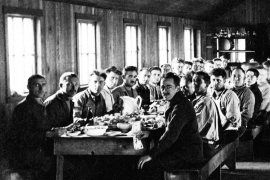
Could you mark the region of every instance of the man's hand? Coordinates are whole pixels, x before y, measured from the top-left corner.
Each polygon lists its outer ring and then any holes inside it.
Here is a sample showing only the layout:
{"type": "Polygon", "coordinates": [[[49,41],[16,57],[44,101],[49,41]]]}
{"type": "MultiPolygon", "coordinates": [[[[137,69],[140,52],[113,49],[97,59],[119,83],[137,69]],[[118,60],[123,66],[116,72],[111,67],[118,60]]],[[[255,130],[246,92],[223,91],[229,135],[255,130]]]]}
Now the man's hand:
{"type": "Polygon", "coordinates": [[[138,169],[142,169],[144,164],[145,163],[153,159],[151,157],[147,155],[148,156],[142,156],[139,161],[138,164],[138,169]]]}

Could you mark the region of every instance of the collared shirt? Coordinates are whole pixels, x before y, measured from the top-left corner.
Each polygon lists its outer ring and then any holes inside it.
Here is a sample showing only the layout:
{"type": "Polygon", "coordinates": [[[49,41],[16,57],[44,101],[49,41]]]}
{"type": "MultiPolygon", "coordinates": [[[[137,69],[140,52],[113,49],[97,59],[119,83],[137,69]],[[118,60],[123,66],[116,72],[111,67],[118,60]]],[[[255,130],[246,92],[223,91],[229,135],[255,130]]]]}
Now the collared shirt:
{"type": "Polygon", "coordinates": [[[150,91],[150,99],[151,101],[155,100],[159,100],[163,99],[161,92],[161,90],[159,86],[158,85],[156,86],[149,84],[148,83],[148,87],[150,91]]]}
{"type": "Polygon", "coordinates": [[[236,87],[232,88],[232,92],[233,90],[237,95],[240,101],[240,107],[242,123],[242,126],[247,126],[247,122],[252,118],[254,110],[255,103],[255,99],[254,95],[251,90],[244,85],[240,87],[236,87]]]}
{"type": "Polygon", "coordinates": [[[114,100],[113,95],[111,91],[106,84],[101,92],[102,95],[105,100],[106,105],[106,109],[108,113],[109,112],[113,110],[113,108],[114,100]]]}
{"type": "Polygon", "coordinates": [[[104,116],[106,113],[106,106],[105,101],[102,95],[95,96],[95,101],[92,97],[92,95],[89,89],[87,89],[77,94],[73,97],[74,104],[73,117],[75,122],[78,119],[90,118],[94,116],[94,117],[99,116],[97,117],[104,116]]]}
{"type": "Polygon", "coordinates": [[[266,110],[264,111],[269,112],[270,110],[270,86],[267,82],[263,82],[263,83],[258,84],[258,86],[262,94],[263,101],[262,102],[260,108],[260,110],[266,110]]]}
{"type": "Polygon", "coordinates": [[[220,129],[218,120],[219,122],[218,110],[212,98],[206,95],[200,95],[196,97],[196,98],[192,103],[194,107],[197,119],[199,132],[202,138],[211,141],[218,141],[219,139],[219,133],[220,129]]]}
{"type": "Polygon", "coordinates": [[[232,122],[224,129],[227,130],[238,130],[238,129],[241,125],[241,121],[240,104],[238,96],[231,90],[225,89],[219,94],[218,94],[214,91],[212,95],[213,98],[219,110],[219,112],[221,120],[222,127],[224,127],[225,124],[229,122],[226,121],[232,122]]]}
{"type": "Polygon", "coordinates": [[[131,94],[128,92],[127,87],[126,88],[124,82],[123,84],[113,89],[112,92],[114,98],[114,102],[119,103],[120,101],[120,97],[123,96],[127,96],[131,97],[136,98],[138,95],[137,91],[135,89],[131,88],[131,94]],[[132,97],[131,95],[132,93],[132,97]]]}

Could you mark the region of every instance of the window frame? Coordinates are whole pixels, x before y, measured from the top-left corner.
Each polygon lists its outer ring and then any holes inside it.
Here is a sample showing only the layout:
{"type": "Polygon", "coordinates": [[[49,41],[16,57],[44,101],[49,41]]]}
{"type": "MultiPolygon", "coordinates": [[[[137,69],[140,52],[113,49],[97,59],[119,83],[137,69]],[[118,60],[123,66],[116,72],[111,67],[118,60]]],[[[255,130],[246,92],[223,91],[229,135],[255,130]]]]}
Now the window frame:
{"type": "Polygon", "coordinates": [[[136,66],[139,70],[141,67],[141,63],[142,65],[141,58],[141,27],[142,23],[141,19],[131,19],[125,18],[123,19],[124,29],[124,67],[127,66],[127,55],[126,47],[127,49],[126,42],[126,27],[129,26],[136,26],[136,33],[137,39],[136,37],[137,45],[137,64],[136,66]]]}
{"type": "MultiPolygon", "coordinates": [[[[80,46],[79,41],[79,35],[78,30],[79,32],[79,26],[78,26],[80,22],[87,22],[94,23],[95,25],[95,67],[93,70],[97,69],[101,69],[100,44],[100,26],[101,20],[102,20],[100,16],[92,15],[89,14],[75,13],[75,17],[76,35],[76,72],[81,80],[79,71],[80,67],[80,58],[79,60],[80,55],[80,51],[79,46],[80,46]]],[[[81,84],[81,81],[80,83],[80,87],[83,88],[87,87],[88,86],[88,82],[87,84],[81,84]]]]}
{"type": "Polygon", "coordinates": [[[201,52],[202,46],[201,48],[202,40],[202,34],[201,27],[198,26],[184,25],[184,48],[185,60],[188,61],[192,60],[194,58],[201,58],[201,52]],[[190,30],[190,59],[186,59],[186,51],[185,34],[185,30],[190,30]]]}
{"type": "Polygon", "coordinates": [[[158,57],[159,61],[158,59],[159,66],[163,64],[162,62],[161,64],[160,49],[160,38],[159,29],[160,27],[165,28],[166,28],[167,44],[167,62],[165,62],[171,64],[171,23],[169,22],[157,22],[158,34],[158,57]]]}
{"type": "MultiPolygon", "coordinates": [[[[16,96],[12,96],[11,94],[10,69],[9,54],[8,23],[8,17],[13,17],[30,18],[33,20],[34,44],[34,49],[35,69],[35,73],[43,74],[42,73],[43,56],[42,51],[42,33],[41,35],[42,29],[42,25],[43,11],[39,9],[29,9],[13,7],[3,6],[4,28],[4,36],[5,40],[4,41],[5,55],[6,71],[5,76],[6,74],[6,102],[9,103],[15,103],[20,101],[24,98],[29,94],[29,92],[25,92],[24,94],[16,96]]],[[[25,82],[25,86],[27,86],[27,79],[25,82]]]]}

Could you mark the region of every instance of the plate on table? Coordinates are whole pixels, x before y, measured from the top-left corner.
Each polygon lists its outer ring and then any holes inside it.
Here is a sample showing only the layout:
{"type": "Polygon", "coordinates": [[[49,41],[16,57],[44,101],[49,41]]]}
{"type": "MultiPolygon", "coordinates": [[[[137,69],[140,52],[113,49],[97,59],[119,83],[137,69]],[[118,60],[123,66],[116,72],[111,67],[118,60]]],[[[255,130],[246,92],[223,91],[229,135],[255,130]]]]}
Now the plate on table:
{"type": "Polygon", "coordinates": [[[109,131],[104,134],[107,136],[117,136],[124,135],[122,136],[126,135],[120,131],[109,131]]]}
{"type": "Polygon", "coordinates": [[[67,131],[66,135],[72,137],[78,137],[81,133],[81,131],[77,131],[71,132],[67,131]]]}

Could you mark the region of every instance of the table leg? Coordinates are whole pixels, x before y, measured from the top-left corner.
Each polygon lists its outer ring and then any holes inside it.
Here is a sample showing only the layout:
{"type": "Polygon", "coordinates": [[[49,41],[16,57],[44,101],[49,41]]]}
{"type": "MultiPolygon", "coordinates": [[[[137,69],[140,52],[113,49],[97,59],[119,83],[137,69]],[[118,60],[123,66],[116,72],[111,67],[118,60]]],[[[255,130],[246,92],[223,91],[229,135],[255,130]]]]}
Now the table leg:
{"type": "Polygon", "coordinates": [[[57,167],[56,172],[56,180],[63,180],[63,170],[64,160],[64,156],[60,155],[57,155],[57,165],[56,169],[57,167]]]}

